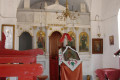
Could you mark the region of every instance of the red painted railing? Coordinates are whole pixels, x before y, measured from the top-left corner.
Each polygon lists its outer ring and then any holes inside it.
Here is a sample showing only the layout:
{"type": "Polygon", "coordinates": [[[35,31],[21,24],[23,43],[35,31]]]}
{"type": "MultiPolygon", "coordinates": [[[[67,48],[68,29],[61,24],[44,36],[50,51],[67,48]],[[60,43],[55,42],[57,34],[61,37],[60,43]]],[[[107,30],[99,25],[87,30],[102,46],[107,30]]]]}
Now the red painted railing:
{"type": "Polygon", "coordinates": [[[0,80],[5,80],[7,79],[1,77],[18,77],[19,80],[36,80],[37,76],[42,74],[43,72],[43,68],[41,64],[36,64],[36,57],[39,53],[41,55],[43,54],[43,50],[37,49],[28,50],[22,51],[12,50],[6,49],[4,48],[5,44],[5,36],[6,35],[2,34],[2,41],[0,41],[0,78],[1,76],[0,80]],[[20,63],[22,64],[19,64],[20,63]]]}

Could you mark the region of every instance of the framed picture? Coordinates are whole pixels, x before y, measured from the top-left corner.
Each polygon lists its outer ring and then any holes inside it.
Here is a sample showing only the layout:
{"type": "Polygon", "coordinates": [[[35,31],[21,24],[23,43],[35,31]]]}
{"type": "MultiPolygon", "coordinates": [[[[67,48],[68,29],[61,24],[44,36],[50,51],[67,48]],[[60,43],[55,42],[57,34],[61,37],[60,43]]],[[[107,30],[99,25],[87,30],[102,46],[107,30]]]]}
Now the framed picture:
{"type": "Polygon", "coordinates": [[[6,49],[14,49],[14,45],[15,33],[15,25],[13,25],[3,24],[2,27],[2,33],[3,31],[6,37],[5,46],[6,49]]]}
{"type": "Polygon", "coordinates": [[[114,45],[114,36],[109,36],[109,41],[110,45],[114,45]]]}
{"type": "Polygon", "coordinates": [[[103,39],[92,39],[92,53],[95,54],[103,54],[103,39]]]}
{"type": "Polygon", "coordinates": [[[87,33],[85,32],[81,32],[79,36],[79,52],[88,52],[89,50],[89,37],[87,33]]]}

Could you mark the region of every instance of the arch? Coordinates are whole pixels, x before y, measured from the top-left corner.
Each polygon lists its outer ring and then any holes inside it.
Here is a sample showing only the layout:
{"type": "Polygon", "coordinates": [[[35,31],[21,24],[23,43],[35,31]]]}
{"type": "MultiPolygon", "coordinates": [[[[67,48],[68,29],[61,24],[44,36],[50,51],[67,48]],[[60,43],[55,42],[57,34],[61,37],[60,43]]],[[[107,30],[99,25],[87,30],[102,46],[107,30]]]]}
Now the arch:
{"type": "Polygon", "coordinates": [[[59,80],[59,76],[57,75],[59,75],[58,62],[59,64],[58,59],[59,57],[58,52],[60,45],[62,48],[62,43],[59,42],[61,41],[59,41],[62,36],[62,34],[60,32],[56,31],[54,31],[49,38],[49,48],[50,52],[49,50],[50,57],[49,55],[50,59],[49,57],[50,61],[49,60],[50,65],[50,80],[59,80]]]}
{"type": "Polygon", "coordinates": [[[20,36],[22,33],[27,32],[33,37],[33,36],[32,32],[31,32],[27,30],[23,30],[25,31],[21,31],[18,36],[20,36]]]}
{"type": "Polygon", "coordinates": [[[27,50],[32,49],[32,36],[27,32],[23,32],[19,37],[19,50],[27,50]]]}
{"type": "Polygon", "coordinates": [[[58,30],[56,30],[52,31],[49,35],[49,38],[54,32],[58,32],[62,34],[60,35],[64,34],[62,32],[58,30]]]}

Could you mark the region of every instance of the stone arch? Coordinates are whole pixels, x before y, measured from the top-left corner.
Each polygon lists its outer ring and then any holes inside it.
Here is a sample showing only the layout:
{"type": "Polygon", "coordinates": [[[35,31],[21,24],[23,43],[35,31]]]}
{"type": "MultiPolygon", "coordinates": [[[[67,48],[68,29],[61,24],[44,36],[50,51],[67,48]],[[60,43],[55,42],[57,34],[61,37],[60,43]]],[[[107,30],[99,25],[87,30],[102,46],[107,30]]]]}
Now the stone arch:
{"type": "Polygon", "coordinates": [[[56,31],[60,33],[62,34],[60,35],[64,34],[62,32],[58,30],[55,30],[53,31],[49,34],[49,38],[52,34],[52,33],[56,32],[56,31]]]}
{"type": "Polygon", "coordinates": [[[33,36],[32,32],[25,30],[23,31],[21,31],[18,36],[20,36],[22,33],[27,32],[33,37],[33,36]]]}

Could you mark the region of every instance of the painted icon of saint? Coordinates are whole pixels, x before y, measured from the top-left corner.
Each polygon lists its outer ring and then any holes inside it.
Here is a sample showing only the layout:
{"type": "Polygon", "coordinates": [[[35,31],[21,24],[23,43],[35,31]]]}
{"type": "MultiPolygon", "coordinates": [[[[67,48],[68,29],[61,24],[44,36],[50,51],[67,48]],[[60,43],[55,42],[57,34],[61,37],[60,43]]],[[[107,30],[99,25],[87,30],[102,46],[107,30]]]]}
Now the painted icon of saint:
{"type": "Polygon", "coordinates": [[[86,32],[82,32],[81,34],[80,32],[79,41],[80,39],[79,44],[79,51],[82,52],[87,52],[89,49],[89,43],[88,34],[86,32]]]}

